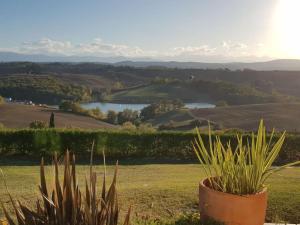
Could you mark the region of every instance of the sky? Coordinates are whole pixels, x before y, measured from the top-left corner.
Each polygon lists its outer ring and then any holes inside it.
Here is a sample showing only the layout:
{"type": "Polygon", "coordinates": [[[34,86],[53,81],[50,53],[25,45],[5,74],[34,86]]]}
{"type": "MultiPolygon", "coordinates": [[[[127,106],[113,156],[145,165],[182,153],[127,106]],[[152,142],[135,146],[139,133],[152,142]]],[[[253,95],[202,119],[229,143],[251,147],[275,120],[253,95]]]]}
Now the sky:
{"type": "Polygon", "coordinates": [[[299,29],[300,19],[300,0],[294,0],[138,0],[8,0],[1,0],[0,5],[0,51],[5,51],[29,54],[96,56],[110,57],[115,56],[122,56],[130,58],[145,58],[164,60],[193,61],[260,61],[268,59],[285,58],[300,58],[300,33],[299,29]]]}

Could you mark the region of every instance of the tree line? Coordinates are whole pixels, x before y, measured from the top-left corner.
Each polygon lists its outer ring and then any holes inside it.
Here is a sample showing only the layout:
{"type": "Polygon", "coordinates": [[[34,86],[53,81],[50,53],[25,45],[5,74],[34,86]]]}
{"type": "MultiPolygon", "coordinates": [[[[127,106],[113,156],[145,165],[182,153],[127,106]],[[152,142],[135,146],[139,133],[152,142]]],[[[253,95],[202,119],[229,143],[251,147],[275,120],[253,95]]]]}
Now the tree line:
{"type": "Polygon", "coordinates": [[[146,121],[150,119],[154,118],[158,115],[184,107],[184,103],[179,100],[162,100],[151,104],[143,108],[140,112],[135,110],[128,109],[124,109],[124,110],[120,112],[116,112],[110,109],[106,114],[102,112],[99,108],[89,109],[85,109],[77,102],[68,101],[64,101],[59,105],[59,109],[66,112],[70,112],[78,114],[83,115],[89,116],[94,118],[100,120],[113,124],[117,125],[121,125],[127,122],[129,122],[137,126],[146,121]]]}

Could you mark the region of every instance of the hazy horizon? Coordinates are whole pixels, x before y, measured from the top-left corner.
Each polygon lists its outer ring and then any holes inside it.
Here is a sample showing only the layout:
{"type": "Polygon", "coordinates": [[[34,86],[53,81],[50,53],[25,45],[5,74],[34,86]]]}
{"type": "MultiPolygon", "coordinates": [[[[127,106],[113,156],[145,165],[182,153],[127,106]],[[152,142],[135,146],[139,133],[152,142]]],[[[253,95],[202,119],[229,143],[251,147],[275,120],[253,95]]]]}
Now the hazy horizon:
{"type": "Polygon", "coordinates": [[[126,59],[144,59],[170,61],[223,62],[257,62],[275,59],[300,59],[300,33],[297,28],[300,16],[297,10],[300,6],[300,1],[294,0],[283,0],[247,1],[230,0],[226,1],[208,0],[201,1],[191,0],[184,1],[174,0],[159,1],[133,0],[129,2],[114,0],[109,2],[93,0],[88,2],[79,0],[69,1],[41,1],[29,0],[21,2],[16,0],[0,2],[0,26],[4,32],[0,35],[0,51],[24,54],[41,54],[49,56],[107,57],[122,57],[126,59]]]}

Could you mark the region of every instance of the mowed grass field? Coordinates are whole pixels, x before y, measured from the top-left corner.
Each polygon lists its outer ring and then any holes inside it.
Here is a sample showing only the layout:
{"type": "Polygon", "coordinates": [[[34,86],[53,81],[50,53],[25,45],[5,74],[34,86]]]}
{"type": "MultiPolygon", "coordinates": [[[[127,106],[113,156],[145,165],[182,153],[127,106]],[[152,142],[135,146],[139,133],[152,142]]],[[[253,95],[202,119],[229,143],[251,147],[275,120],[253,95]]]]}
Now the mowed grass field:
{"type": "MultiPolygon", "coordinates": [[[[131,204],[133,211],[132,217],[140,216],[147,216],[164,220],[172,220],[183,213],[197,212],[198,192],[198,183],[205,175],[203,170],[198,164],[150,164],[146,165],[119,165],[118,186],[120,203],[123,213],[131,204]]],[[[271,177],[268,181],[269,197],[267,216],[267,221],[282,221],[295,223],[300,221],[300,168],[289,168],[271,177]]],[[[39,166],[0,166],[4,173],[8,188],[13,197],[33,206],[38,194],[39,172],[39,166]]],[[[89,166],[80,165],[77,168],[79,183],[83,188],[85,178],[89,170],[89,166]]],[[[0,199],[8,205],[8,197],[2,180],[1,179],[0,192],[0,199]]],[[[98,173],[99,191],[102,183],[101,178],[103,174],[103,166],[96,166],[95,169],[98,173]]],[[[47,166],[46,170],[49,183],[51,185],[53,170],[52,166],[47,166]]],[[[114,166],[107,166],[107,174],[110,181],[112,177],[114,166]]],[[[0,211],[0,218],[4,216],[0,211]]]]}

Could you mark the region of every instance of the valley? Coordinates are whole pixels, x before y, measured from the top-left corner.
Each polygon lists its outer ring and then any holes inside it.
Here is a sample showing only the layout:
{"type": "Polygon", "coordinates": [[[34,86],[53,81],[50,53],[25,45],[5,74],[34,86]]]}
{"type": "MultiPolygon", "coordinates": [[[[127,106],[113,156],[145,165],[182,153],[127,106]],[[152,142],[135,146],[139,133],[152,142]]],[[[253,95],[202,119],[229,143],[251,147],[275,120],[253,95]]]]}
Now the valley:
{"type": "MultiPolygon", "coordinates": [[[[89,110],[99,108],[101,114],[93,116],[94,111],[77,113],[57,111],[57,114],[63,117],[57,121],[60,127],[72,127],[96,129],[116,125],[107,123],[106,112],[113,110],[117,112],[125,110],[126,103],[129,109],[139,111],[150,104],[154,104],[163,101],[179,100],[185,104],[193,103],[197,107],[208,109],[193,109],[193,104],[189,107],[158,114],[152,118],[141,121],[152,125],[155,129],[184,131],[193,130],[197,125],[207,130],[207,119],[214,125],[214,129],[218,130],[235,128],[245,130],[253,130],[261,118],[268,118],[266,123],[280,129],[286,129],[293,132],[299,130],[300,126],[297,122],[298,115],[300,91],[298,87],[300,83],[300,71],[269,71],[214,69],[194,69],[162,67],[131,67],[124,65],[116,65],[93,63],[37,63],[15,62],[13,63],[0,63],[0,94],[4,97],[19,101],[31,101],[38,104],[58,105],[64,101],[76,102],[89,110]],[[102,102],[103,104],[91,103],[93,102],[102,102]]],[[[47,121],[49,116],[44,109],[13,104],[2,106],[2,117],[0,123],[8,127],[28,127],[28,120],[21,122],[26,116],[21,116],[17,113],[21,111],[29,115],[30,121],[37,120],[47,121]]]]}

